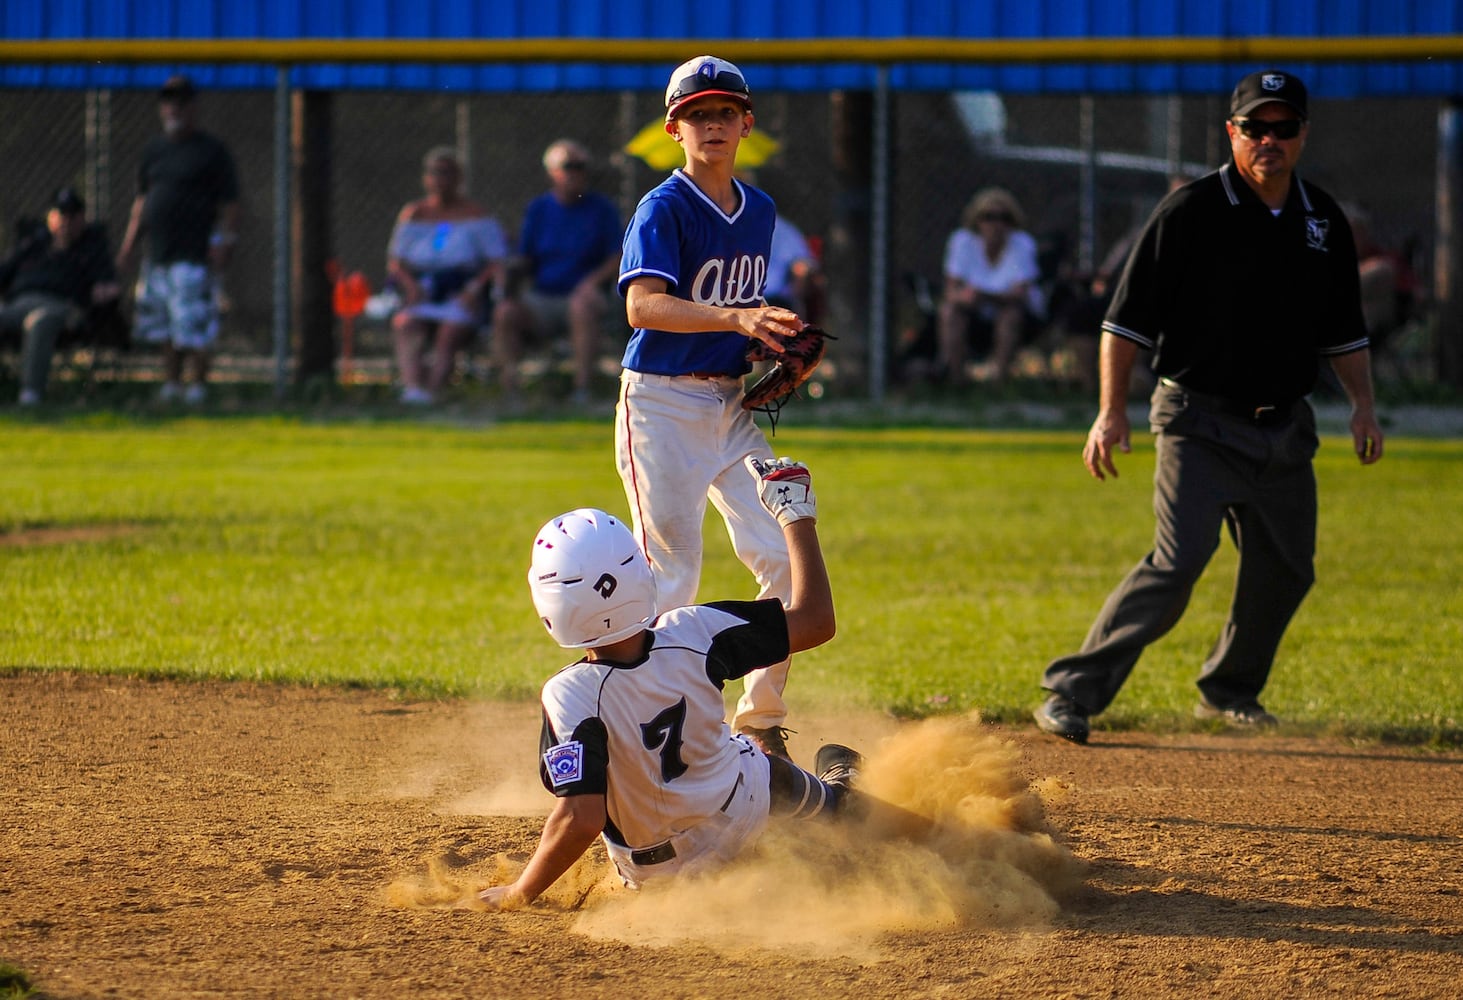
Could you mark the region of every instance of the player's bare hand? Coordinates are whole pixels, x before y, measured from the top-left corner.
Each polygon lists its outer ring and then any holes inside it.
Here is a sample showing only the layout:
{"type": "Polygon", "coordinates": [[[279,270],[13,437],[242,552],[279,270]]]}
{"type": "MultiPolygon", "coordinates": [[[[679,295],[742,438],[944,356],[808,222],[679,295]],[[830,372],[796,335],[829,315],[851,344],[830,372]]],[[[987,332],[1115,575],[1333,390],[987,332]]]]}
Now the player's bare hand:
{"type": "Polygon", "coordinates": [[[793,336],[805,326],[804,322],[792,311],[782,307],[770,306],[737,310],[737,320],[740,331],[749,337],[763,344],[770,353],[779,354],[784,350],[780,339],[793,336]]]}
{"type": "Polygon", "coordinates": [[[524,902],[522,896],[517,890],[515,886],[510,884],[490,887],[481,891],[478,895],[478,899],[486,909],[493,911],[516,909],[522,906],[524,902]]]}
{"type": "Polygon", "coordinates": [[[1114,445],[1125,454],[1131,452],[1129,423],[1126,413],[1120,411],[1104,412],[1100,413],[1089,432],[1083,451],[1083,461],[1092,476],[1101,481],[1109,475],[1117,479],[1118,473],[1113,460],[1114,445]]]}

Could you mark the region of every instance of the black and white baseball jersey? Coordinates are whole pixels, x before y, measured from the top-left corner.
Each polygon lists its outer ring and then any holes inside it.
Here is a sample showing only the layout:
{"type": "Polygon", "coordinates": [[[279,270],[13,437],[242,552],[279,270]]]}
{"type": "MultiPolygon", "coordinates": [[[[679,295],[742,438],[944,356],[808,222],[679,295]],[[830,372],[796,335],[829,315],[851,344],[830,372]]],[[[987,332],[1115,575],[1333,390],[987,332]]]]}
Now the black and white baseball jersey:
{"type": "Polygon", "coordinates": [[[735,740],[725,720],[724,683],[789,656],[787,624],[783,604],[771,599],[690,606],[662,613],[651,625],[646,654],[633,663],[582,660],[564,668],[546,683],[542,692],[543,721],[540,771],[545,787],[558,796],[605,793],[608,816],[605,838],[634,850],[660,844],[718,812],[726,803],[741,773],[739,754],[751,752],[745,742],[735,740]]]}
{"type": "Polygon", "coordinates": [[[1131,255],[1101,329],[1154,350],[1154,371],[1196,392],[1283,404],[1300,399],[1314,388],[1320,357],[1347,354],[1370,346],[1360,306],[1358,265],[1353,235],[1343,211],[1327,193],[1295,176],[1284,208],[1276,215],[1260,200],[1231,163],[1170,194],[1153,213],[1131,255]]]}

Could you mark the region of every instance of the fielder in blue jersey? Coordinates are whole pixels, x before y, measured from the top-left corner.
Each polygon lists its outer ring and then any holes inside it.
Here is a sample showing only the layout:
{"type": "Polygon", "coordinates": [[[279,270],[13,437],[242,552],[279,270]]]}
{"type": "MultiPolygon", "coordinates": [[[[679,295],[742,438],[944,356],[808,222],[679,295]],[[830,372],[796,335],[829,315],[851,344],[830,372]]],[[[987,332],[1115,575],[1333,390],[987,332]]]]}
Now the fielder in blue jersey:
{"type": "MultiPolygon", "coordinates": [[[[686,163],[641,200],[625,233],[619,283],[633,331],[625,352],[616,420],[617,465],[629,502],[634,532],[654,571],[661,611],[695,603],[702,561],[702,527],[708,499],[724,518],[735,552],[759,582],[759,597],[790,598],[788,549],[777,523],[760,501],[759,485],[742,464],[748,456],[767,454],[768,441],[741,404],[748,346],[756,339],[780,354],[782,341],[805,325],[794,311],[765,304],[764,295],[776,210],[770,197],[734,177],[737,146],[753,129],[752,99],[745,78],[736,65],[712,56],[698,56],[675,69],[665,94],[667,132],[683,146],[686,163]]],[[[748,675],[731,725],[757,740],[767,752],[787,758],[784,692],[789,664],[785,661],[748,675]]]]}

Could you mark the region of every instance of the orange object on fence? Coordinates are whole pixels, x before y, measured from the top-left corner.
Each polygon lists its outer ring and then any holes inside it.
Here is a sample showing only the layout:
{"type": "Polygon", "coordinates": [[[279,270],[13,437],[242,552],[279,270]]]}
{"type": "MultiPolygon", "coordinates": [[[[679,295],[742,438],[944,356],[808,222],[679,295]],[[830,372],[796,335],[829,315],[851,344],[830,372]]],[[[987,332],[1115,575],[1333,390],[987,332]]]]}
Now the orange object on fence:
{"type": "Polygon", "coordinates": [[[334,283],[333,296],[333,310],[340,319],[342,331],[341,381],[350,381],[355,319],[363,313],[371,293],[370,285],[362,272],[356,270],[344,275],[337,261],[332,260],[327,263],[327,274],[334,283]]]}

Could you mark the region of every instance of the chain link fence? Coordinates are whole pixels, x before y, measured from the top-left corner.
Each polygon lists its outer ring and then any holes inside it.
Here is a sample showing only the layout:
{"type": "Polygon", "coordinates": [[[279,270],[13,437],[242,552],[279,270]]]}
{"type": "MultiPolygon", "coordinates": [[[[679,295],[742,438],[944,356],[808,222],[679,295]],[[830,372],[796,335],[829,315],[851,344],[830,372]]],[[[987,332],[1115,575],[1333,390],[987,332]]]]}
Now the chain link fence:
{"type": "MultiPolygon", "coordinates": [[[[757,128],[777,141],[779,150],[755,170],[755,180],[822,250],[827,286],[827,324],[840,334],[836,377],[850,395],[864,391],[872,362],[881,362],[897,387],[905,351],[929,331],[945,242],[973,193],[989,184],[1008,188],[1023,206],[1053,283],[1082,277],[1159,200],[1172,173],[1210,170],[1225,159],[1223,98],[1024,97],[903,91],[890,96],[889,235],[884,246],[873,245],[875,100],[871,93],[762,93],[755,88],[757,128]],[[886,268],[888,333],[883,359],[870,359],[872,260],[886,268]]],[[[329,198],[309,216],[322,221],[325,255],[382,289],[388,238],[401,205],[421,195],[421,156],[435,145],[455,146],[465,160],[469,189],[514,236],[526,204],[547,187],[540,156],[552,140],[572,136],[593,151],[595,186],[618,203],[623,220],[665,173],[623,150],[639,130],[661,118],[661,94],[648,92],[492,94],[346,91],[316,95],[305,124],[330,152],[321,169],[328,180],[294,196],[329,198]]],[[[0,90],[0,216],[9,228],[24,217],[42,218],[53,191],[68,183],[84,191],[92,217],[107,224],[115,249],[124,231],[141,147],[160,130],[152,91],[0,90]]],[[[1300,171],[1342,199],[1366,208],[1375,240],[1402,255],[1415,273],[1419,313],[1424,318],[1435,224],[1437,105],[1425,100],[1314,102],[1312,135],[1300,171]]],[[[256,91],[211,91],[199,96],[199,125],[229,143],[243,184],[241,240],[225,281],[226,311],[219,355],[254,361],[265,372],[275,351],[275,94],[256,91]]],[[[362,317],[351,345],[356,371],[384,381],[392,378],[390,334],[381,318],[362,317]]],[[[1401,373],[1414,381],[1432,378],[1431,330],[1416,318],[1388,341],[1401,373]]],[[[1030,373],[1065,379],[1072,374],[1062,355],[1070,331],[1057,327],[1041,340],[1030,373]]],[[[622,315],[606,346],[605,377],[610,379],[625,333],[622,315]]],[[[295,296],[328,283],[324,268],[295,275],[295,296]]],[[[468,351],[463,375],[486,363],[486,345],[468,351]]]]}

